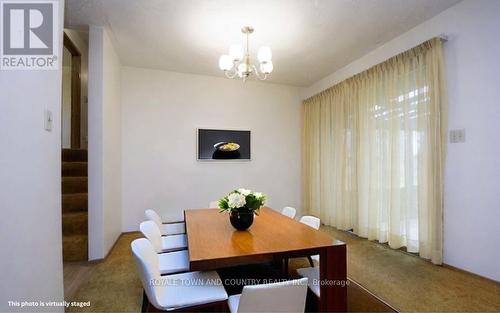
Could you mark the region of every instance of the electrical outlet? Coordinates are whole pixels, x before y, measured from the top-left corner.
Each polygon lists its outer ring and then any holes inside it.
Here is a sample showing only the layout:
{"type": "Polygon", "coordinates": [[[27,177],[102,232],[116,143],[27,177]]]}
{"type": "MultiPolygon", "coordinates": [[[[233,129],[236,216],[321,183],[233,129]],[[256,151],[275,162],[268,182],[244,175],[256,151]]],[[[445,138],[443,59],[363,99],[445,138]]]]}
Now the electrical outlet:
{"type": "Polygon", "coordinates": [[[465,129],[457,129],[453,130],[450,130],[450,143],[460,143],[465,142],[465,129]]]}

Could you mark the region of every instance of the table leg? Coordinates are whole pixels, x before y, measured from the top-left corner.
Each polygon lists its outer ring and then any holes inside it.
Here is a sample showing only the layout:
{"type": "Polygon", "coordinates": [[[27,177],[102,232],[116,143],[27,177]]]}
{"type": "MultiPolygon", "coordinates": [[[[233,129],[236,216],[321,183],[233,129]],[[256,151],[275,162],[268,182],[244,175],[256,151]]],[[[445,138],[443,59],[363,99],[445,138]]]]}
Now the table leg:
{"type": "Polygon", "coordinates": [[[346,244],[341,245],[335,245],[322,249],[320,253],[320,303],[319,308],[321,312],[347,312],[347,265],[346,244]]]}

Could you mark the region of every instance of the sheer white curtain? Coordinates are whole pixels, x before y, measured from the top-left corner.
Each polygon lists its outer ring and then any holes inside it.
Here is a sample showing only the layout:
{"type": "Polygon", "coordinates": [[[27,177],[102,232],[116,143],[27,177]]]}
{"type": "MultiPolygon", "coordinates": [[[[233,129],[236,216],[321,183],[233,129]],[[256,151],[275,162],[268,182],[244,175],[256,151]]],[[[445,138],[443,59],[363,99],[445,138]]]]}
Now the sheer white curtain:
{"type": "Polygon", "coordinates": [[[351,229],[361,237],[388,243],[393,248],[406,246],[408,251],[415,252],[437,264],[442,262],[442,206],[443,164],[446,141],[446,98],[441,41],[435,38],[347,80],[305,101],[303,108],[303,174],[304,208],[321,217],[324,223],[344,230],[351,229]]]}

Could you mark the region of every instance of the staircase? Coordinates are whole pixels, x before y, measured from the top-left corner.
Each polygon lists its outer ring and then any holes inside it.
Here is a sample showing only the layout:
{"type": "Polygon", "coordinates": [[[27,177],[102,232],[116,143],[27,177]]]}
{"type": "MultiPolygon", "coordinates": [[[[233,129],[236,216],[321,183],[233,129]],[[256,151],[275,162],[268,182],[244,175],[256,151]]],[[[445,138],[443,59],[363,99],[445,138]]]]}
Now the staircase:
{"type": "Polygon", "coordinates": [[[63,261],[88,261],[88,192],[87,161],[87,150],[75,149],[62,149],[62,224],[63,246],[63,261]]]}

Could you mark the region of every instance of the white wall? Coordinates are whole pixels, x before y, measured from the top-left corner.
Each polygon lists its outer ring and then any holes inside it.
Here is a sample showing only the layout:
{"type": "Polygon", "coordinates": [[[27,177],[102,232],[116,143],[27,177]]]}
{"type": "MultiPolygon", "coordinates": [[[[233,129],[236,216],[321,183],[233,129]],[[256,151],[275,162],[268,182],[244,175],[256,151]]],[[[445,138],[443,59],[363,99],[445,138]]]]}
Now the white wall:
{"type": "Polygon", "coordinates": [[[269,195],[269,206],[280,210],[284,205],[300,206],[300,97],[298,88],[263,83],[235,81],[229,79],[126,67],[122,68],[123,139],[122,149],[123,165],[123,231],[137,230],[147,208],[157,208],[165,219],[181,218],[183,209],[207,207],[209,202],[240,186],[265,192],[269,195]],[[248,162],[200,162],[196,160],[196,131],[198,127],[251,129],[252,140],[252,160],[248,162]]]}
{"type": "MultiPolygon", "coordinates": [[[[0,211],[3,215],[0,219],[0,312],[19,311],[44,311],[42,308],[22,308],[9,307],[7,301],[63,301],[62,244],[61,209],[61,70],[18,70],[8,71],[0,70],[0,165],[0,211]],[[44,111],[47,109],[53,112],[53,128],[51,132],[44,131],[44,111]]],[[[60,42],[59,61],[61,59],[64,1],[59,2],[59,28],[60,42]]],[[[44,310],[63,312],[62,308],[52,307],[44,310]]]]}
{"type": "Polygon", "coordinates": [[[121,188],[122,178],[122,163],[121,146],[122,142],[121,133],[121,96],[120,92],[121,76],[121,64],[107,32],[104,32],[104,62],[103,75],[104,79],[103,96],[103,117],[104,121],[103,138],[103,182],[104,234],[104,248],[107,253],[110,250],[118,237],[121,233],[122,227],[122,202],[121,188]]]}
{"type": "Polygon", "coordinates": [[[500,43],[497,39],[500,28],[500,0],[466,0],[373,51],[361,58],[304,90],[302,94],[303,98],[309,97],[347,78],[437,35],[446,34],[449,38],[444,47],[449,98],[449,129],[466,128],[466,142],[461,144],[449,144],[445,172],[444,239],[444,263],[500,281],[500,250],[496,241],[500,236],[500,195],[498,185],[500,177],[500,91],[498,83],[498,73],[500,73],[500,43]]]}
{"type": "Polygon", "coordinates": [[[101,27],[90,26],[89,37],[89,96],[88,119],[92,126],[89,130],[88,157],[89,195],[89,260],[100,259],[106,256],[121,232],[121,214],[122,210],[121,199],[121,115],[120,92],[120,75],[121,65],[107,30],[101,27]]]}

